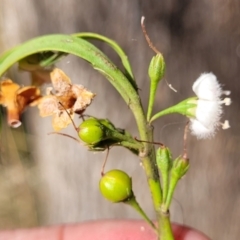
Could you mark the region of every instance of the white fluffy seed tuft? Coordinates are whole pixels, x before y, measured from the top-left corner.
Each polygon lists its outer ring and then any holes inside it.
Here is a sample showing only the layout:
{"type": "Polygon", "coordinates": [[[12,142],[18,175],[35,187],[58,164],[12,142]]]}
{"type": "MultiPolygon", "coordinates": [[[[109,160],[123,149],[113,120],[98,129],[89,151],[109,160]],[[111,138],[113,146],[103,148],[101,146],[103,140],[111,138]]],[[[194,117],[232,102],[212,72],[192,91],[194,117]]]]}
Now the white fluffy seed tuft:
{"type": "MultiPolygon", "coordinates": [[[[194,83],[192,87],[193,90],[198,97],[196,110],[195,111],[195,118],[190,119],[190,127],[191,133],[199,139],[205,139],[213,137],[215,135],[216,131],[220,125],[220,119],[223,112],[222,108],[222,104],[225,104],[227,106],[231,104],[231,98],[225,98],[224,100],[220,100],[222,95],[229,95],[231,91],[223,91],[216,77],[213,73],[203,73],[194,83]]],[[[228,121],[225,121],[226,124],[224,124],[223,129],[227,129],[229,125],[228,121]]]]}
{"type": "Polygon", "coordinates": [[[215,101],[219,99],[222,94],[222,91],[221,86],[218,82],[216,76],[212,73],[204,73],[200,75],[200,76],[194,83],[192,87],[193,90],[198,97],[200,99],[204,100],[215,101]]]}

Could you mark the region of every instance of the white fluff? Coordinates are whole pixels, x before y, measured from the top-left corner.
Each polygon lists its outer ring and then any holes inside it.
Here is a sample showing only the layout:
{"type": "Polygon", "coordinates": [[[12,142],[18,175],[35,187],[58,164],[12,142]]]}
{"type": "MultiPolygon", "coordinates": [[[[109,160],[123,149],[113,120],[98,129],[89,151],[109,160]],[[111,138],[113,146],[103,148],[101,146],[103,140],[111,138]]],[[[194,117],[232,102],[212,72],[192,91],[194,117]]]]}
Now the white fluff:
{"type": "Polygon", "coordinates": [[[217,129],[220,124],[220,119],[222,115],[223,111],[222,109],[222,105],[225,101],[221,101],[221,95],[228,91],[222,91],[221,85],[219,83],[215,75],[211,73],[203,73],[194,83],[192,87],[193,90],[198,97],[196,110],[195,111],[195,118],[190,119],[190,125],[191,133],[200,139],[204,139],[212,137],[215,133],[217,129]]]}
{"type": "Polygon", "coordinates": [[[216,129],[216,127],[208,127],[208,128],[203,125],[202,123],[195,119],[190,119],[190,128],[192,135],[194,135],[199,139],[203,139],[212,138],[210,137],[214,136],[216,129]]]}
{"type": "Polygon", "coordinates": [[[200,99],[204,100],[215,101],[219,100],[221,95],[222,95],[222,90],[220,85],[217,80],[216,76],[212,73],[204,73],[200,75],[200,76],[194,83],[192,87],[193,90],[198,97],[200,99]]]}

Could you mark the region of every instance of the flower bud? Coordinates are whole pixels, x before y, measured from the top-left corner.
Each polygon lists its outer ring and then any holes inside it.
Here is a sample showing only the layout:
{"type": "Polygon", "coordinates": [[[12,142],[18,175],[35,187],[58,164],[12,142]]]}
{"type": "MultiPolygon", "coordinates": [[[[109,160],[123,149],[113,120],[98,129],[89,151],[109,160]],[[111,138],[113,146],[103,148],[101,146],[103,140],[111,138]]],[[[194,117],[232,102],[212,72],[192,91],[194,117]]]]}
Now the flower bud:
{"type": "Polygon", "coordinates": [[[120,170],[112,170],[104,174],[99,183],[99,186],[101,194],[108,200],[115,203],[119,202],[123,202],[127,200],[133,196],[132,187],[132,182],[130,177],[124,172],[120,170]]]}
{"type": "Polygon", "coordinates": [[[179,156],[178,158],[173,161],[173,165],[171,170],[170,173],[170,181],[168,189],[167,196],[164,200],[164,204],[162,206],[162,210],[166,213],[169,209],[173,196],[176,186],[178,182],[186,173],[189,168],[189,160],[183,157],[184,156],[179,156]]]}
{"type": "Polygon", "coordinates": [[[185,175],[189,168],[189,160],[184,158],[181,156],[178,157],[178,158],[173,161],[173,164],[171,172],[171,176],[175,178],[180,179],[185,175]]]}
{"type": "Polygon", "coordinates": [[[80,124],[78,134],[80,139],[84,142],[91,145],[98,143],[106,138],[105,126],[97,119],[95,118],[89,118],[80,124]]]}
{"type": "Polygon", "coordinates": [[[158,168],[159,174],[161,175],[162,183],[162,190],[163,196],[162,194],[163,201],[165,201],[167,197],[168,190],[169,184],[169,173],[171,169],[172,165],[172,157],[169,148],[165,147],[166,146],[161,146],[156,152],[156,160],[158,168]]]}
{"type": "Polygon", "coordinates": [[[160,171],[164,173],[168,173],[170,170],[172,166],[172,158],[171,153],[169,149],[170,148],[164,147],[166,146],[162,146],[157,150],[156,155],[157,165],[160,171]]]}
{"type": "Polygon", "coordinates": [[[153,57],[150,63],[149,67],[148,72],[150,79],[150,88],[149,99],[147,115],[147,121],[149,121],[151,117],[154,103],[156,94],[156,89],[157,91],[158,84],[164,75],[165,71],[165,63],[162,54],[158,53],[157,54],[157,55],[153,57]]]}
{"type": "Polygon", "coordinates": [[[165,73],[165,62],[163,57],[161,53],[160,55],[159,52],[157,55],[153,57],[150,63],[148,71],[149,76],[151,80],[157,83],[162,79],[165,73]]]}

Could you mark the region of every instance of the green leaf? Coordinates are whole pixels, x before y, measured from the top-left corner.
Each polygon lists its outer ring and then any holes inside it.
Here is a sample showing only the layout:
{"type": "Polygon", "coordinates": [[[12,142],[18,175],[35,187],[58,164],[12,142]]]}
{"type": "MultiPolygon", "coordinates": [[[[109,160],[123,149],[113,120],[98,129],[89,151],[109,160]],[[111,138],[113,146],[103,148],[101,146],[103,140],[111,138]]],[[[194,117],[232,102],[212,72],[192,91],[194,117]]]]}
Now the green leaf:
{"type": "Polygon", "coordinates": [[[76,55],[91,63],[93,67],[107,77],[107,78],[111,83],[119,92],[127,104],[130,102],[134,102],[140,105],[140,101],[136,90],[132,85],[132,84],[120,70],[98,49],[95,46],[81,38],[74,36],[58,34],[48,35],[36,38],[26,42],[21,45],[10,50],[4,54],[0,58],[0,76],[6,71],[14,64],[24,58],[30,55],[41,52],[49,51],[53,51],[72,54],[76,55]]]}
{"type": "Polygon", "coordinates": [[[80,33],[73,34],[73,36],[75,36],[80,37],[86,39],[94,39],[102,41],[108,44],[119,56],[121,60],[126,72],[125,74],[127,77],[131,82],[135,89],[138,89],[136,82],[135,82],[132,70],[130,63],[126,54],[120,46],[114,41],[102,35],[94,33],[88,32],[84,32],[80,33]]]}

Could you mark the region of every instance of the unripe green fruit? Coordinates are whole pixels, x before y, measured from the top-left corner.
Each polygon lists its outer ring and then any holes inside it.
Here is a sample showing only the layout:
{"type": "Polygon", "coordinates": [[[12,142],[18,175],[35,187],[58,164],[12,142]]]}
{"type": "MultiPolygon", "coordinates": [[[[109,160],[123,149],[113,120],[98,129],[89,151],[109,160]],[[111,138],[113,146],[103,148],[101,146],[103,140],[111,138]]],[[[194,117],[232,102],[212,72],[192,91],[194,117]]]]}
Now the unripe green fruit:
{"type": "Polygon", "coordinates": [[[78,134],[80,139],[84,142],[91,145],[98,143],[103,140],[104,140],[106,136],[105,137],[104,125],[101,124],[98,119],[93,118],[89,118],[80,124],[78,134]]]}
{"type": "Polygon", "coordinates": [[[126,201],[127,200],[133,196],[132,187],[132,182],[130,177],[124,172],[120,170],[112,170],[108,172],[101,178],[99,185],[100,191],[103,196],[108,200],[115,203],[120,202],[126,201]]]}

